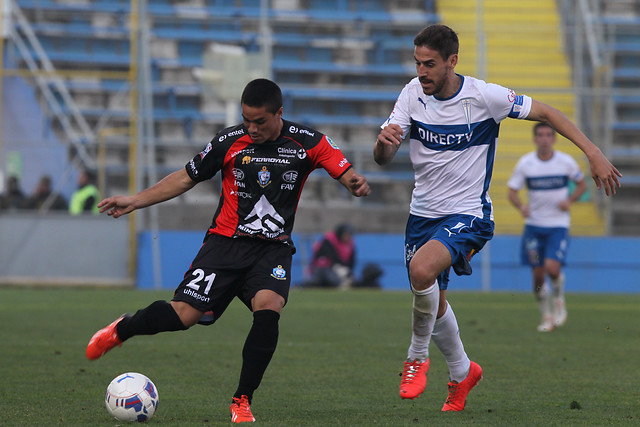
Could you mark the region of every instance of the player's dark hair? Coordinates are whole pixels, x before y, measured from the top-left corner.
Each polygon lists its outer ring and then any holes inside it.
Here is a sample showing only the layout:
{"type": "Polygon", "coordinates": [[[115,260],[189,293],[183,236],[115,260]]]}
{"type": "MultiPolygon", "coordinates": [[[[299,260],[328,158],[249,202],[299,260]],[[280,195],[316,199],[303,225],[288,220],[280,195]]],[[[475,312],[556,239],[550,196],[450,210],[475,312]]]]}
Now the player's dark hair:
{"type": "Polygon", "coordinates": [[[283,102],[281,90],[278,85],[271,80],[260,78],[252,81],[247,84],[241,96],[241,103],[248,106],[257,108],[266,107],[267,111],[274,114],[282,107],[283,102]]]}
{"type": "Polygon", "coordinates": [[[537,122],[533,127],[533,136],[536,136],[539,129],[542,128],[547,127],[553,130],[555,134],[555,131],[548,123],[544,122],[537,122]]]}
{"type": "Polygon", "coordinates": [[[446,25],[436,24],[427,27],[418,33],[414,39],[414,45],[417,47],[427,47],[438,52],[445,61],[453,54],[458,54],[459,48],[459,41],[456,32],[446,25]]]}

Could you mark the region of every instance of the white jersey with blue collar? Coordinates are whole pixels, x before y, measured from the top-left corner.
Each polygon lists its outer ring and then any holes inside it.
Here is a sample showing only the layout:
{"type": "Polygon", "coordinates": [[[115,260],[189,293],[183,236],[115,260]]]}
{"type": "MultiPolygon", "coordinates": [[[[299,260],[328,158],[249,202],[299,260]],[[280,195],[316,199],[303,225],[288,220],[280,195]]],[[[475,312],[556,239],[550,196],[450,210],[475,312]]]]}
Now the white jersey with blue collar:
{"type": "Polygon", "coordinates": [[[410,208],[410,214],[428,218],[438,218],[453,214],[466,214],[493,220],[493,207],[488,193],[494,161],[500,122],[507,117],[522,119],[527,117],[531,108],[531,98],[525,95],[517,95],[512,90],[467,76],[461,76],[463,81],[460,90],[450,98],[442,99],[425,95],[417,77],[410,81],[403,89],[390,116],[381,127],[383,128],[392,123],[399,125],[410,140],[410,156],[414,170],[415,182],[410,208]]]}

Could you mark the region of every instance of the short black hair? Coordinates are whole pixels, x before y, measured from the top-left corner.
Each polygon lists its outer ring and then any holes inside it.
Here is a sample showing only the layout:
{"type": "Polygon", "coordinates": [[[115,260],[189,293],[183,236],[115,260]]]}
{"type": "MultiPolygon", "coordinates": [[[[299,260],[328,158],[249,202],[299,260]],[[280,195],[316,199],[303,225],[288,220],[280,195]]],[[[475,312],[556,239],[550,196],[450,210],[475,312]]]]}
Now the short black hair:
{"type": "Polygon", "coordinates": [[[244,89],[241,98],[241,103],[251,107],[266,107],[268,112],[274,114],[282,107],[283,101],[281,89],[276,83],[270,80],[262,78],[258,78],[248,83],[244,89]]]}
{"type": "Polygon", "coordinates": [[[435,24],[425,28],[416,35],[414,39],[414,46],[419,47],[424,46],[437,51],[445,61],[453,54],[458,54],[459,48],[459,40],[455,31],[446,25],[439,24],[435,24]]]}
{"type": "Polygon", "coordinates": [[[537,122],[533,127],[533,135],[536,136],[537,134],[538,129],[542,128],[547,127],[553,130],[555,134],[555,130],[552,127],[552,126],[545,122],[537,122]]]}

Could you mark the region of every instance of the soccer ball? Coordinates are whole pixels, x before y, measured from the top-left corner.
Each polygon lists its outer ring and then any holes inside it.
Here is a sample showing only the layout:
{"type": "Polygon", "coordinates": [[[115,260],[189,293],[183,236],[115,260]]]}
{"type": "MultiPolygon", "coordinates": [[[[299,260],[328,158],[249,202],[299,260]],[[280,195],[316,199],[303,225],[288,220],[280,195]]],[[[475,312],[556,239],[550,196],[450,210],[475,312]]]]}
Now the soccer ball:
{"type": "Polygon", "coordinates": [[[158,390],[150,379],[144,375],[139,373],[129,372],[120,375],[113,379],[107,388],[105,398],[106,407],[110,415],[121,421],[134,421],[143,422],[149,420],[154,414],[157,408],[159,400],[158,390]]]}

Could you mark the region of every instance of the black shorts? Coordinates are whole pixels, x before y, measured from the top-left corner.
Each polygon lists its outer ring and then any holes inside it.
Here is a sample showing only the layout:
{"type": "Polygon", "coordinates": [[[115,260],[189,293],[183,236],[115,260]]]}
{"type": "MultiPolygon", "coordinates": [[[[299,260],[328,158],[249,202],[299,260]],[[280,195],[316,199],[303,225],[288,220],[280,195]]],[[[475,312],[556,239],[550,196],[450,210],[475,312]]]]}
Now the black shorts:
{"type": "Polygon", "coordinates": [[[251,238],[232,238],[216,235],[210,235],[202,246],[175,292],[173,301],[183,301],[200,311],[211,312],[209,316],[205,316],[200,323],[210,324],[219,318],[233,299],[237,297],[251,310],[251,299],[261,290],[271,290],[283,297],[286,304],[290,287],[290,278],[292,258],[291,247],[281,243],[251,238]]]}

